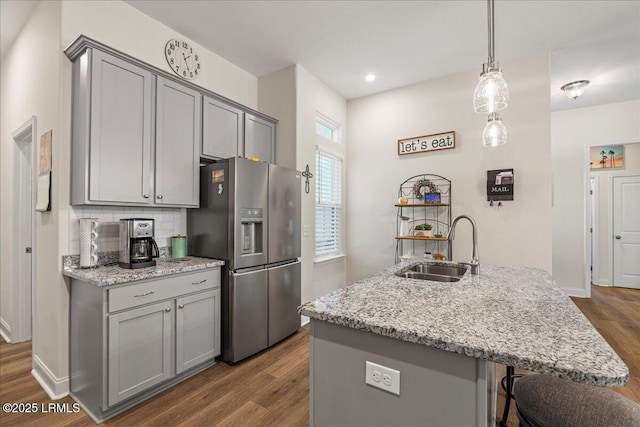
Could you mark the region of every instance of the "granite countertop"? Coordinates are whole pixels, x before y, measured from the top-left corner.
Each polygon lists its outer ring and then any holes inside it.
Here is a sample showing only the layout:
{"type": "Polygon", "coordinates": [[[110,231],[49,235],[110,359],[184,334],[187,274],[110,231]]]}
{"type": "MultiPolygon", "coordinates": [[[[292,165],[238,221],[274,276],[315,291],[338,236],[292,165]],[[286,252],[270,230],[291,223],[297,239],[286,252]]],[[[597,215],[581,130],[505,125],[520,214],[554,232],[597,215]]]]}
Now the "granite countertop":
{"type": "Polygon", "coordinates": [[[401,278],[393,273],[416,262],[407,262],[342,288],[299,307],[299,313],[312,318],[498,363],[594,385],[611,387],[622,386],[628,381],[629,371],[625,364],[570,299],[554,283],[548,272],[534,268],[481,265],[479,276],[473,276],[468,271],[458,283],[447,283],[401,278]]]}
{"type": "Polygon", "coordinates": [[[137,269],[126,269],[122,268],[117,265],[100,267],[91,269],[69,268],[63,268],[63,275],[84,281],[97,286],[106,286],[153,278],[158,278],[175,274],[200,270],[217,267],[224,265],[224,261],[213,259],[194,257],[191,256],[180,259],[156,259],[157,266],[137,269]]]}

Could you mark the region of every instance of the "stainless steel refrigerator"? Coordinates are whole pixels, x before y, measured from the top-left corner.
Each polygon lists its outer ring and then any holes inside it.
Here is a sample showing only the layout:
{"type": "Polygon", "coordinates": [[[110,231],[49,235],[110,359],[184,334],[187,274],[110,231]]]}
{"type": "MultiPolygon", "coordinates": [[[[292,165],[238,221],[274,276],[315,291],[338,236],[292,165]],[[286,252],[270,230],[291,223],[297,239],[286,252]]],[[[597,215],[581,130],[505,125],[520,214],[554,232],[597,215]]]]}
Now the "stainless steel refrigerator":
{"type": "Polygon", "coordinates": [[[201,167],[200,208],[187,210],[188,254],[225,260],[222,282],[222,359],[229,363],[235,363],[274,344],[295,332],[301,326],[297,308],[300,304],[301,270],[299,258],[301,253],[301,189],[300,172],[280,166],[252,161],[236,157],[201,167]]]}

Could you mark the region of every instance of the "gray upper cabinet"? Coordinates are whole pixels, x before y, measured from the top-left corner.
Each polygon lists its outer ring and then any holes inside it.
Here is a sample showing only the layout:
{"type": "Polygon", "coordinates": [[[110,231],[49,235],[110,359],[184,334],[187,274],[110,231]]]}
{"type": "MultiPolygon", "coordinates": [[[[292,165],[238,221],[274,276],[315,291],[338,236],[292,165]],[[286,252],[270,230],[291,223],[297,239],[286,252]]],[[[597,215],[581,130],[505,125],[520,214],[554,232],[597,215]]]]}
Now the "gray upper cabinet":
{"type": "Polygon", "coordinates": [[[152,99],[152,74],[147,71],[120,59],[99,51],[86,51],[86,58],[76,64],[80,74],[74,83],[74,115],[72,190],[72,204],[101,202],[135,204],[149,204],[150,198],[152,99]]]}
{"type": "Polygon", "coordinates": [[[144,68],[100,50],[86,49],[84,53],[74,60],[71,200],[71,204],[197,207],[199,196],[198,168],[201,137],[201,93],[174,81],[156,76],[144,68]]]}
{"type": "Polygon", "coordinates": [[[245,126],[244,157],[248,158],[252,157],[256,157],[265,162],[272,163],[275,161],[275,123],[249,113],[245,113],[245,126]]]}
{"type": "Polygon", "coordinates": [[[203,128],[202,149],[201,156],[205,158],[214,159],[223,159],[243,155],[243,145],[244,113],[242,110],[209,96],[203,96],[203,128]]]}
{"type": "Polygon", "coordinates": [[[199,198],[199,162],[201,118],[201,94],[187,87],[159,76],[157,80],[156,103],[156,109],[155,204],[191,207],[197,207],[199,198]]]}

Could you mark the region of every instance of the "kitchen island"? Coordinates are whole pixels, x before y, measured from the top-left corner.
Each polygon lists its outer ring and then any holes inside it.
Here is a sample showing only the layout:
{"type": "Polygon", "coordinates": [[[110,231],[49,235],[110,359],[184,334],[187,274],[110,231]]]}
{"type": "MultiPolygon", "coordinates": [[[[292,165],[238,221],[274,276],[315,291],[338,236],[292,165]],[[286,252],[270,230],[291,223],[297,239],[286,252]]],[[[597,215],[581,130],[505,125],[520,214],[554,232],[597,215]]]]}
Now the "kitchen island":
{"type": "Polygon", "coordinates": [[[495,423],[495,362],[598,386],[617,387],[628,381],[628,368],[568,297],[556,286],[548,272],[532,268],[483,265],[479,275],[465,274],[459,282],[448,283],[402,278],[394,274],[411,264],[400,264],[300,306],[299,313],[311,317],[311,361],[310,420],[313,425],[491,425],[495,423]],[[400,371],[399,396],[365,384],[365,365],[367,361],[400,371]]]}

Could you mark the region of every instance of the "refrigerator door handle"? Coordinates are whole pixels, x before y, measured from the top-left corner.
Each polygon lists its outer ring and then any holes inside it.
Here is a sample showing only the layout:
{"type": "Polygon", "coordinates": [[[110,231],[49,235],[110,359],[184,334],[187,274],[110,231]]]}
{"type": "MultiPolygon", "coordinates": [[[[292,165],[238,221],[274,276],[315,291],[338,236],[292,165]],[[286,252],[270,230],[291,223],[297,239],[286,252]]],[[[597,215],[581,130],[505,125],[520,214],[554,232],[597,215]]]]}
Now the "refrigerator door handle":
{"type": "Polygon", "coordinates": [[[232,276],[236,277],[238,276],[242,276],[254,273],[258,271],[265,270],[264,266],[257,266],[259,267],[254,267],[238,270],[229,270],[229,275],[232,276]]]}
{"type": "Polygon", "coordinates": [[[290,260],[292,261],[287,261],[275,264],[271,264],[267,266],[269,270],[273,270],[297,264],[299,264],[302,262],[299,260],[290,260]]]}

